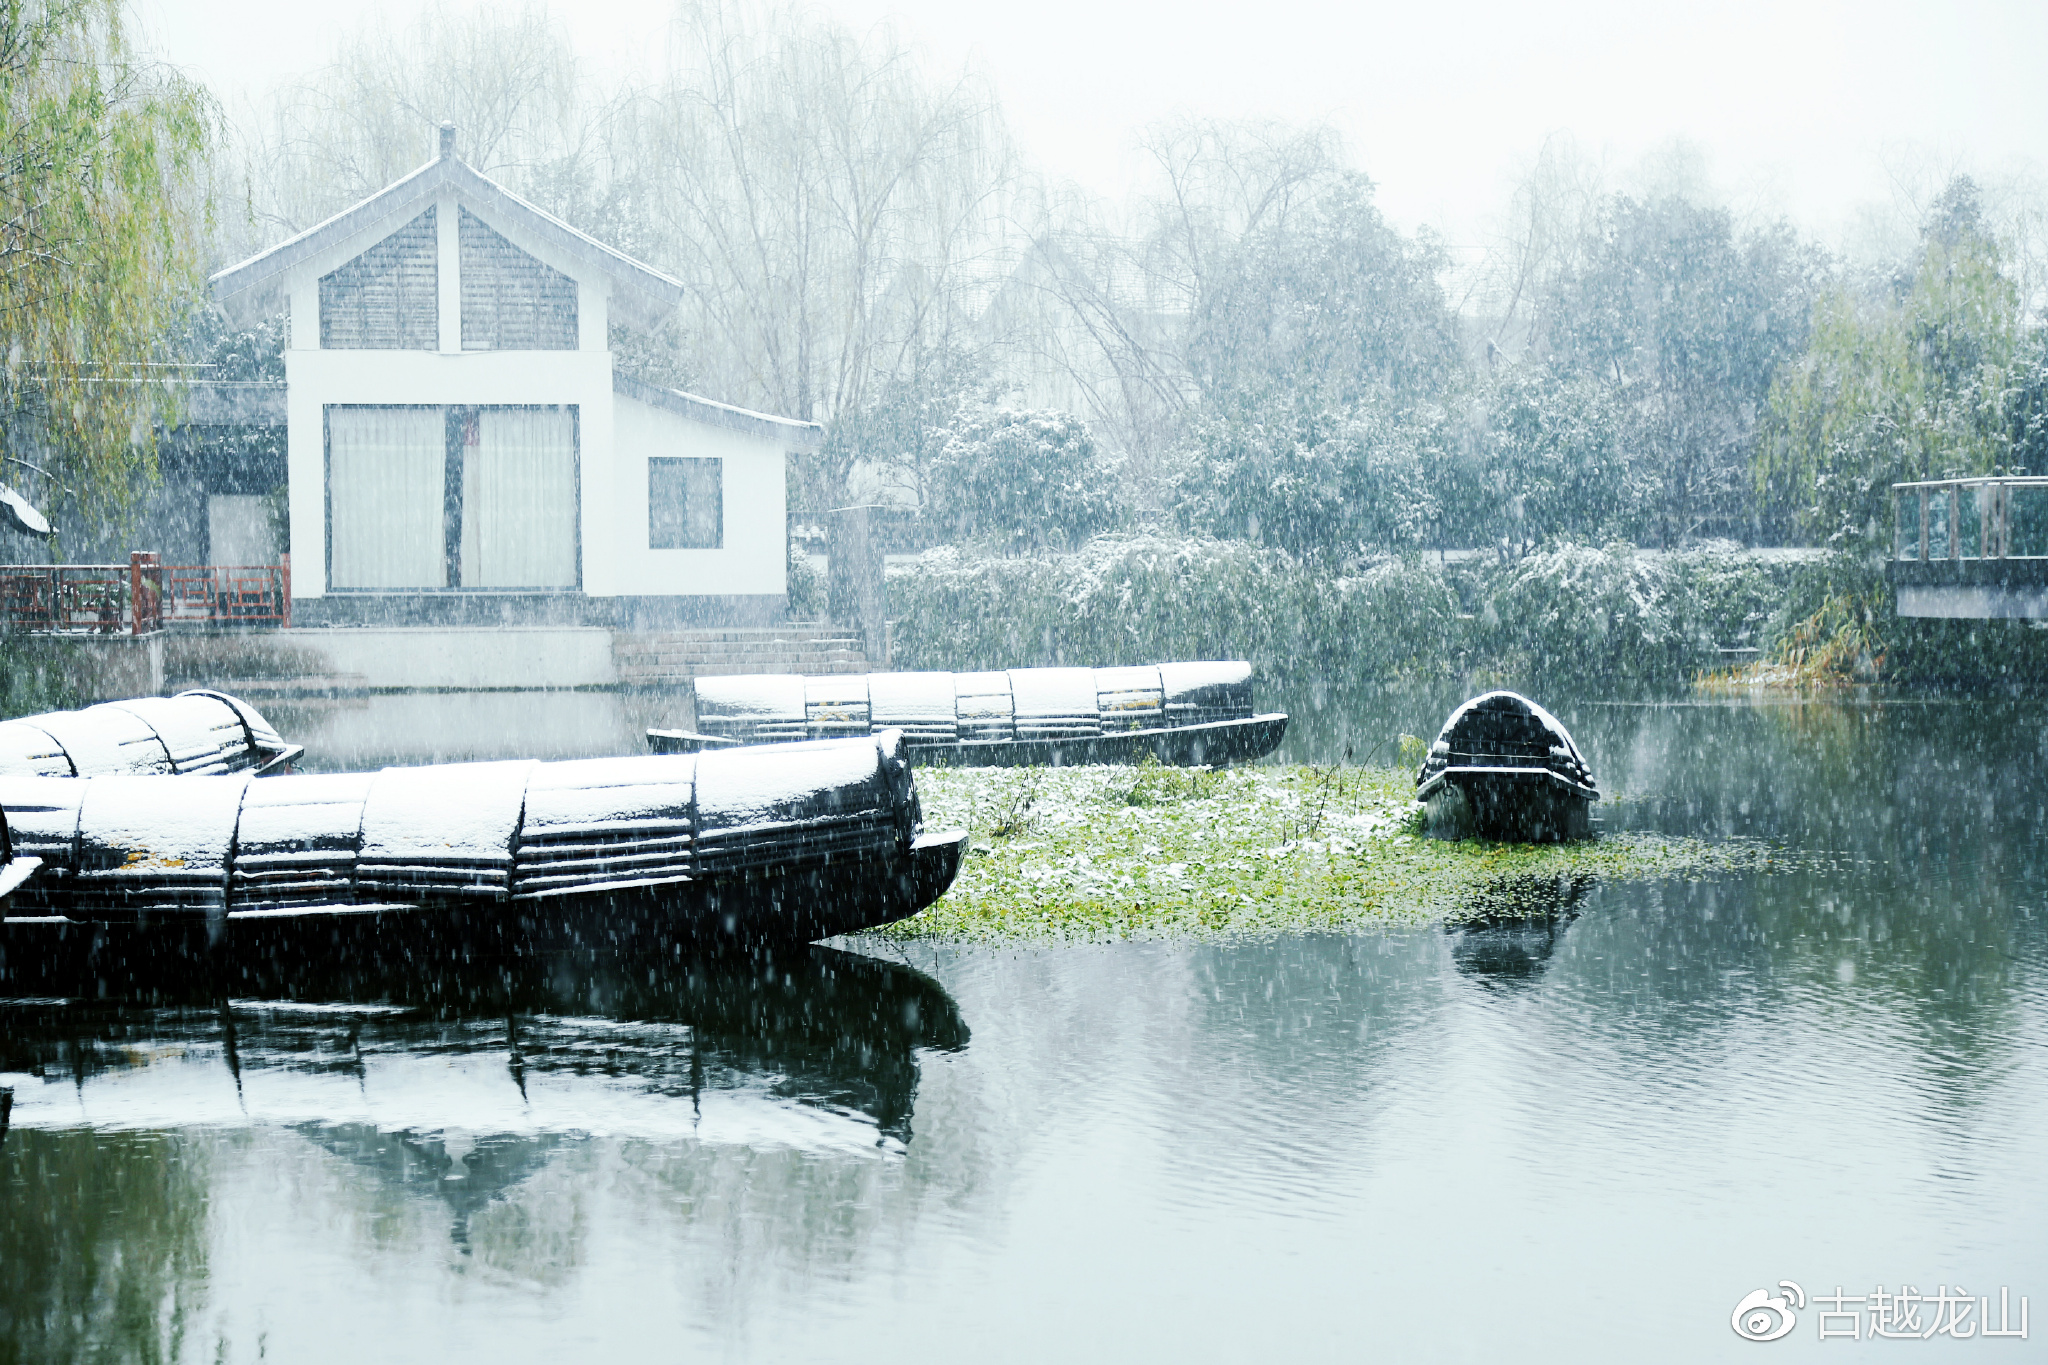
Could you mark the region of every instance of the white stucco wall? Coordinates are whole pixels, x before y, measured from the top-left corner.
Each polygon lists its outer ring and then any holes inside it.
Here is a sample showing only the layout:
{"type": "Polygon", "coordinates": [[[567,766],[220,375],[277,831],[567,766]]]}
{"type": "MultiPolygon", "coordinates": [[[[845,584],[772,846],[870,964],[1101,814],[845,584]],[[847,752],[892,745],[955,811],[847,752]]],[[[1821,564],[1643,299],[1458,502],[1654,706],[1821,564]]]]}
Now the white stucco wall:
{"type": "Polygon", "coordinates": [[[786,593],[785,452],[783,442],[703,422],[619,394],[615,398],[613,484],[619,532],[613,552],[620,580],[633,585],[616,591],[644,594],[758,595],[786,593]],[[723,462],[723,546],[718,549],[654,549],[649,547],[648,466],[649,457],[720,458],[723,462]]]}
{"type": "Polygon", "coordinates": [[[609,283],[605,276],[522,231],[518,220],[443,189],[434,199],[440,232],[440,349],[401,352],[319,349],[318,280],[426,209],[425,196],[294,268],[285,285],[291,304],[291,339],[286,354],[289,465],[294,597],[315,598],[326,593],[327,557],[325,412],[335,405],[568,405],[578,410],[581,584],[587,595],[777,595],[785,592],[785,439],[751,434],[614,394],[608,345],[609,283]],[[579,350],[465,352],[460,349],[457,214],[465,206],[517,246],[578,282],[579,350]],[[720,549],[657,550],[649,547],[647,459],[663,455],[723,459],[724,531],[720,549]]]}

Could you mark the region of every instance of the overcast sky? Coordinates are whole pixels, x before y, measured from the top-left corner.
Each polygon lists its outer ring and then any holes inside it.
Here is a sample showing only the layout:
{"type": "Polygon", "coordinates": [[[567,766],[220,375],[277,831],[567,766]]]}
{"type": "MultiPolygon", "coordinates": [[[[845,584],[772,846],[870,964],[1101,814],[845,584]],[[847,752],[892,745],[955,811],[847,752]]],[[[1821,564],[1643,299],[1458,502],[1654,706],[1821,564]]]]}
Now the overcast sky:
{"type": "MultiPolygon", "coordinates": [[[[1132,139],[1143,126],[1171,112],[1330,121],[1349,137],[1358,162],[1379,184],[1382,206],[1404,227],[1429,222],[1456,238],[1470,236],[1547,134],[1564,131],[1620,169],[1678,137],[1704,150],[1715,184],[1737,208],[1785,214],[1836,242],[1859,211],[1893,201],[1900,176],[1959,165],[1994,180],[2048,165],[2048,4],[2041,0],[1719,0],[1716,4],[1602,0],[1547,4],[1478,0],[1452,5],[1185,0],[1039,0],[1006,6],[943,0],[834,0],[816,7],[861,30],[892,20],[942,74],[970,65],[995,83],[1014,132],[1040,168],[1111,196],[1129,185],[1132,139]]],[[[230,99],[320,63],[339,35],[376,14],[401,22],[424,6],[413,0],[282,6],[274,0],[139,0],[150,43],[230,99]]],[[[658,50],[669,6],[661,0],[579,0],[553,6],[586,57],[629,65],[658,50]]]]}

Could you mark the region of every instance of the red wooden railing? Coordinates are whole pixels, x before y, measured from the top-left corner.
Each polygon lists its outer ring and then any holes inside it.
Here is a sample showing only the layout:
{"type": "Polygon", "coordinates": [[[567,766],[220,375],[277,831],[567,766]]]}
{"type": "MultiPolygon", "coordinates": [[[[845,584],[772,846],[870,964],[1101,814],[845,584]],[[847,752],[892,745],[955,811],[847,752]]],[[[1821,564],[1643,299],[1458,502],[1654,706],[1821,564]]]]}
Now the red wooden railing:
{"type": "Polygon", "coordinates": [[[41,633],[146,635],[170,626],[291,627],[290,556],[271,566],[165,566],[154,552],[134,552],[126,565],[0,565],[0,629],[41,633]]]}

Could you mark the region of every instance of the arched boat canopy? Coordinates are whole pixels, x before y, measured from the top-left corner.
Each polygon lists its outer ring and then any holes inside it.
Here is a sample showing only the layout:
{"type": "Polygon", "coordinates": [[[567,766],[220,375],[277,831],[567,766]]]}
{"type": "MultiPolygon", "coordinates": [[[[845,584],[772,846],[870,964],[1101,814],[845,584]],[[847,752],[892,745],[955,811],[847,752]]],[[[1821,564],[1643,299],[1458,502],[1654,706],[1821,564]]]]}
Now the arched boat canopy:
{"type": "Polygon", "coordinates": [[[1451,714],[1417,773],[1418,799],[1427,800],[1446,778],[1466,774],[1490,773],[1500,776],[1514,771],[1545,770],[1588,798],[1597,799],[1598,791],[1594,776],[1567,730],[1553,715],[1532,700],[1511,691],[1496,690],[1468,700],[1451,714]]]}
{"type": "Polygon", "coordinates": [[[303,746],[288,745],[260,713],[243,701],[219,692],[195,689],[170,697],[140,698],[0,722],[0,776],[88,777],[122,775],[219,775],[252,770],[259,773],[282,767],[303,753],[303,746]]]}
{"type": "Polygon", "coordinates": [[[497,905],[668,888],[699,881],[771,878],[797,871],[844,868],[845,878],[892,877],[927,847],[943,875],[929,895],[944,891],[964,850],[965,832],[926,835],[900,732],[857,738],[693,755],[453,764],[349,774],[290,775],[255,781],[246,772],[209,778],[0,776],[10,860],[25,870],[7,889],[6,915],[125,922],[156,915],[261,916],[449,904],[497,905]]]}
{"type": "Polygon", "coordinates": [[[699,678],[696,683],[698,726],[706,737],[753,744],[901,730],[913,746],[1000,742],[1063,741],[1253,719],[1252,667],[1244,661],[1206,661],[1109,668],[1030,668],[985,672],[915,672],[817,676],[743,675],[699,678]]]}

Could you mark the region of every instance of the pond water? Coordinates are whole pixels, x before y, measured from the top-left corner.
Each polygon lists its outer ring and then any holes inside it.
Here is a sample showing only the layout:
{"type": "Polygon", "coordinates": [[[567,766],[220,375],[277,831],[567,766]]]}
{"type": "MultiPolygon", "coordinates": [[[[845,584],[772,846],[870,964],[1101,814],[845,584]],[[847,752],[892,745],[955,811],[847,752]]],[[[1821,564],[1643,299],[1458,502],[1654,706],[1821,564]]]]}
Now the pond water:
{"type": "MultiPolygon", "coordinates": [[[[282,943],[223,986],[196,967],[135,954],[128,1002],[33,982],[34,944],[6,943],[15,1000],[0,1006],[0,1083],[15,1090],[0,1159],[0,1360],[380,1361],[652,1359],[1333,1360],[1808,1357],[1869,1348],[1817,1335],[1832,1296],[1900,1290],[1989,1298],[1993,1329],[2048,1293],[2048,712],[2033,705],[1885,701],[1640,705],[1551,698],[1610,792],[1605,826],[1768,839],[1801,853],[1792,872],[1592,889],[1547,925],[1299,937],[1232,944],[942,949],[865,939],[752,961],[560,957],[461,962],[420,943],[282,943]],[[1737,1301],[1785,1279],[1808,1296],[1788,1337],[1762,1348],[1735,1335],[1737,1301]]],[[[429,746],[501,717],[483,751],[419,753],[363,719],[352,761],[573,751],[639,722],[555,696],[522,711],[516,699],[447,699],[414,708],[429,746]]],[[[1385,696],[1297,707],[1296,756],[1323,759],[1436,727],[1454,696],[1385,696]]],[[[1886,1348],[1900,1358],[2033,1358],[2048,1321],[2022,1339],[1936,1337],[1886,1348]]]]}

